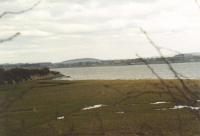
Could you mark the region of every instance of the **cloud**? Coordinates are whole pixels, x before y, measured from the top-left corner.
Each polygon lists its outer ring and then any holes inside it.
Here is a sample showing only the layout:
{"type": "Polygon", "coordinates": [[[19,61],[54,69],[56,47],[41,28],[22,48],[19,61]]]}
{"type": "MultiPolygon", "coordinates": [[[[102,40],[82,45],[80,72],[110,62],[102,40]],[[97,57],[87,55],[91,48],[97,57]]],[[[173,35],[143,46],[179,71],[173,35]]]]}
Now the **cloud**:
{"type": "MultiPolygon", "coordinates": [[[[153,56],[157,55],[138,29],[139,25],[147,30],[152,38],[161,46],[178,50],[185,52],[200,50],[198,46],[200,43],[198,36],[200,33],[200,15],[199,10],[195,2],[186,0],[101,0],[44,0],[32,11],[16,16],[10,15],[0,20],[0,37],[6,37],[20,31],[22,35],[18,38],[11,42],[0,45],[0,63],[13,62],[34,62],[43,60],[44,61],[62,61],[68,59],[86,57],[93,57],[103,59],[126,58],[132,58],[136,52],[145,56],[153,56]],[[7,54],[16,57],[1,57],[1,54],[7,54]]],[[[25,9],[35,2],[35,0],[0,0],[0,13],[9,10],[14,10],[25,9]]]]}

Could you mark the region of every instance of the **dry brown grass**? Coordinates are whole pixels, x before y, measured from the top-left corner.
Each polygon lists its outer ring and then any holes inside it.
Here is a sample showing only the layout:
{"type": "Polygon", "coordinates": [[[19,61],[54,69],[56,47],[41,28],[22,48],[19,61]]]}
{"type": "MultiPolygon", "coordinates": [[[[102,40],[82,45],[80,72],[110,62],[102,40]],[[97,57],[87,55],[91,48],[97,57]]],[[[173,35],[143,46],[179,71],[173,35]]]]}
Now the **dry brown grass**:
{"type": "MultiPolygon", "coordinates": [[[[109,81],[49,81],[34,81],[18,85],[10,85],[0,87],[1,108],[0,121],[0,135],[3,136],[60,136],[82,135],[89,136],[103,135],[110,136],[178,136],[196,136],[200,135],[200,124],[195,115],[187,109],[173,110],[157,110],[155,109],[169,108],[173,107],[175,104],[170,96],[162,85],[158,80],[130,80],[125,81],[121,80],[109,81]],[[82,108],[102,103],[107,106],[97,109],[83,111],[82,108]],[[156,105],[149,104],[158,101],[167,101],[171,103],[156,105]],[[56,120],[57,116],[65,116],[65,120],[56,120]],[[119,113],[124,112],[124,114],[119,113]]],[[[199,95],[198,87],[193,85],[194,82],[199,86],[199,81],[189,81],[187,82],[195,93],[199,95]]],[[[179,92],[174,89],[174,94],[185,104],[184,100],[179,92]]],[[[166,80],[170,85],[171,83],[178,85],[177,80],[166,80]]]]}

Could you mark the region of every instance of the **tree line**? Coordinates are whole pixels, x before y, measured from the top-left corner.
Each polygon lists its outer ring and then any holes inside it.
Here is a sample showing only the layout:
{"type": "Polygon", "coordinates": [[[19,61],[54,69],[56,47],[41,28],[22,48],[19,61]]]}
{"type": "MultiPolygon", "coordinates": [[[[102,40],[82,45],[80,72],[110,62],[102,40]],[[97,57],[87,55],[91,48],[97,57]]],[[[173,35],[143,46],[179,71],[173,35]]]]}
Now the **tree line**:
{"type": "Polygon", "coordinates": [[[55,75],[59,74],[59,72],[51,71],[47,68],[37,69],[29,69],[17,68],[6,70],[2,68],[0,68],[0,85],[5,84],[19,83],[24,81],[31,80],[34,76],[39,77],[47,76],[51,74],[55,75]]]}

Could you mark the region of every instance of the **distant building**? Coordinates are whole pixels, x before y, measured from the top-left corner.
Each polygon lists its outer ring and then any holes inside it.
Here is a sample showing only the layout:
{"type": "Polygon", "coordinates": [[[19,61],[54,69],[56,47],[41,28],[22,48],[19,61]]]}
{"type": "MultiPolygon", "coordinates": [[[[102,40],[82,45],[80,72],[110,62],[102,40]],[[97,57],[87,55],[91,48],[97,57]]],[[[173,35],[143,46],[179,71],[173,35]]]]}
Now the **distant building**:
{"type": "Polygon", "coordinates": [[[193,58],[195,56],[192,54],[179,54],[174,56],[176,58],[193,58]]]}

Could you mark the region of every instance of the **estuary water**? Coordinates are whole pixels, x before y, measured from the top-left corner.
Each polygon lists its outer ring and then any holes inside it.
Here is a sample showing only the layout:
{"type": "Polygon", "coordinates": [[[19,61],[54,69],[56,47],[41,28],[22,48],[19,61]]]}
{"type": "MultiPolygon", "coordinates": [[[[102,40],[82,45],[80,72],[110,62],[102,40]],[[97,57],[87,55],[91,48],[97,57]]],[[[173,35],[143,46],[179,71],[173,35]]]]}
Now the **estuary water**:
{"type": "MultiPolygon", "coordinates": [[[[144,79],[156,79],[156,77],[149,68],[148,69],[146,65],[129,65],[125,66],[116,66],[96,67],[88,67],[68,68],[61,68],[53,69],[51,70],[57,71],[61,73],[67,77],[64,77],[57,79],[59,80],[123,80],[144,79]]],[[[176,63],[172,64],[172,65],[177,72],[185,76],[185,78],[196,79],[200,79],[200,62],[193,62],[189,63],[176,63]]],[[[175,79],[175,75],[171,72],[166,64],[153,64],[151,65],[150,65],[158,75],[164,79],[175,79]]]]}

